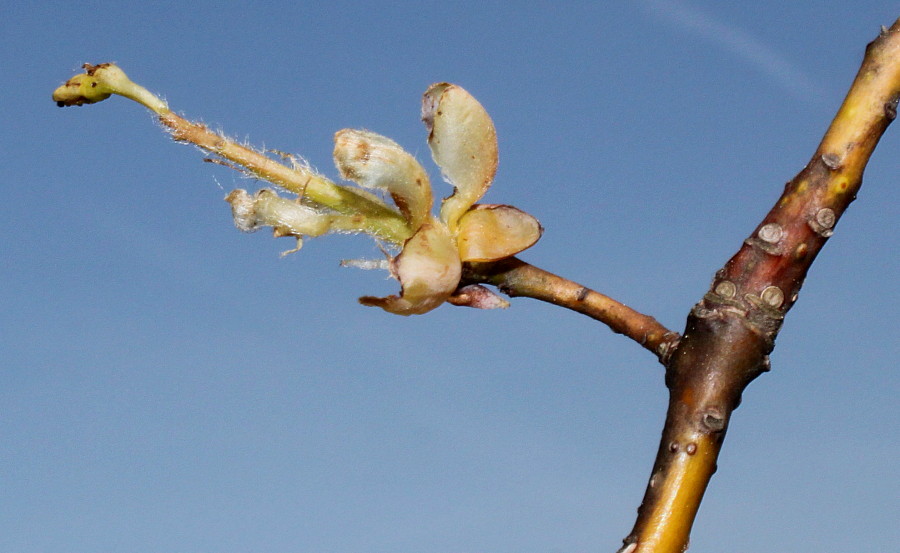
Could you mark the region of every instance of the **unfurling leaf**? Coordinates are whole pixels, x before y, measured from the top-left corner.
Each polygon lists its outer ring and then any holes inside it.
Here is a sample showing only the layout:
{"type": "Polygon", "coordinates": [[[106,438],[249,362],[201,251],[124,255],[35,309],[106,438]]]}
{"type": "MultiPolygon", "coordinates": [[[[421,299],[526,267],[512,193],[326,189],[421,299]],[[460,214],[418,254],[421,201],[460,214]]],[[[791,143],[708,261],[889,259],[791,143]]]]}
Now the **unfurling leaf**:
{"type": "Polygon", "coordinates": [[[386,311],[400,315],[422,314],[432,310],[446,301],[457,287],[461,276],[461,265],[454,241],[444,225],[433,219],[423,224],[416,233],[405,244],[402,251],[392,262],[392,273],[401,282],[401,294],[381,298],[368,296],[358,299],[363,305],[380,307],[386,311]]]}
{"type": "Polygon", "coordinates": [[[429,215],[433,201],[429,179],[425,170],[415,159],[393,140],[373,132],[349,129],[345,129],[335,134],[334,161],[342,177],[368,188],[374,188],[388,191],[399,209],[409,222],[412,230],[417,229],[429,215]]]}
{"type": "Polygon", "coordinates": [[[532,246],[541,236],[543,229],[537,220],[531,215],[512,206],[502,205],[480,204],[467,211],[459,220],[458,233],[458,247],[462,261],[467,262],[493,261],[514,255],[532,246]]]}
{"type": "Polygon", "coordinates": [[[498,161],[498,152],[495,128],[488,114],[478,101],[461,87],[447,83],[438,83],[430,87],[423,96],[422,117],[429,132],[428,141],[435,163],[441,168],[442,174],[455,188],[453,195],[444,200],[441,209],[441,217],[454,232],[460,216],[482,197],[490,186],[496,172],[498,161]]]}

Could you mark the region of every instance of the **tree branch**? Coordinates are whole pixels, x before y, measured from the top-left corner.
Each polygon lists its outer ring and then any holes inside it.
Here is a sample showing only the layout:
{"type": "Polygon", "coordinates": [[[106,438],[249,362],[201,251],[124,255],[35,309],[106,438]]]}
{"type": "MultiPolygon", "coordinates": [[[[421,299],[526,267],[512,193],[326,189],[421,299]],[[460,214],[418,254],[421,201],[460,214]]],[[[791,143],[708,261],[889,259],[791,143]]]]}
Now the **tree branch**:
{"type": "Polygon", "coordinates": [[[670,392],[669,406],[658,454],[634,528],[619,553],[681,553],[687,546],[690,529],[709,481],[716,468],[716,462],[732,411],[738,406],[744,388],[768,367],[768,356],[785,315],[796,300],[807,271],[859,189],[865,165],[882,134],[895,117],[900,90],[900,19],[889,29],[883,29],[879,37],[869,45],[860,70],[827,133],[808,165],[786,186],[782,196],[737,253],[718,271],[710,290],[689,315],[684,335],[670,356],[665,380],[670,392]]]}
{"type": "MultiPolygon", "coordinates": [[[[686,549],[690,530],[717,460],[730,417],[747,385],[768,368],[768,357],[785,315],[794,303],[810,266],[860,187],[864,168],[881,135],[896,116],[900,87],[900,19],[868,46],[861,69],[825,137],[808,165],[786,186],[783,195],[734,256],[717,273],[710,290],[690,312],[682,338],[656,321],[602,294],[511,257],[492,262],[464,264],[460,285],[483,283],[494,285],[510,296],[532,297],[582,313],[629,337],[654,353],[666,367],[666,384],[670,392],[668,411],[656,460],[634,529],[624,541],[621,553],[680,553],[686,549]]],[[[54,92],[54,99],[60,106],[96,103],[115,93],[133,99],[154,111],[176,140],[192,143],[257,176],[299,194],[306,203],[356,217],[352,228],[400,245],[414,232],[402,214],[367,192],[340,186],[302,166],[290,168],[173,113],[163,101],[128,80],[123,71],[112,65],[85,66],[87,73],[72,78],[54,92]]],[[[469,297],[470,305],[492,300],[469,297]]]]}
{"type": "Polygon", "coordinates": [[[496,286],[504,293],[512,297],[530,297],[579,312],[605,324],[614,332],[627,336],[655,354],[664,363],[680,336],[662,325],[652,317],[643,314],[609,297],[574,282],[545,271],[513,257],[490,263],[469,263],[465,265],[461,284],[484,283],[496,286]]]}

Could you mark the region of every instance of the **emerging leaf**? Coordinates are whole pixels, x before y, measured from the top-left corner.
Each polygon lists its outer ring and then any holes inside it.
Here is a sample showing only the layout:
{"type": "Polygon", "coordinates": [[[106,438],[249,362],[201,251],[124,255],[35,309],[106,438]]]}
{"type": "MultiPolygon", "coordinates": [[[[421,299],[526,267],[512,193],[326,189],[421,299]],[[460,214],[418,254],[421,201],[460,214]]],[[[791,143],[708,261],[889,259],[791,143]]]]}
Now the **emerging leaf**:
{"type": "Polygon", "coordinates": [[[358,299],[363,305],[380,307],[388,312],[401,315],[423,314],[437,307],[446,301],[457,287],[461,276],[461,265],[454,241],[444,225],[432,218],[429,222],[424,223],[416,233],[406,242],[402,251],[392,262],[392,274],[401,281],[401,294],[381,298],[368,296],[358,299]]]}
{"type": "Polygon", "coordinates": [[[430,87],[423,96],[422,117],[429,132],[428,142],[435,162],[441,168],[443,177],[456,188],[454,193],[444,201],[441,210],[441,217],[454,232],[460,216],[485,194],[493,179],[498,165],[498,150],[495,128],[488,114],[478,101],[461,87],[447,83],[438,83],[430,87]]]}
{"type": "Polygon", "coordinates": [[[424,169],[415,159],[394,141],[376,133],[360,130],[345,129],[335,134],[334,161],[342,177],[353,181],[365,187],[387,190],[397,206],[409,222],[411,229],[415,230],[423,223],[430,212],[433,201],[429,179],[424,169]]]}
{"type": "Polygon", "coordinates": [[[459,219],[458,236],[458,247],[462,261],[480,262],[497,260],[514,255],[532,246],[540,237],[543,230],[537,219],[525,212],[507,205],[479,204],[468,211],[459,219]]]}

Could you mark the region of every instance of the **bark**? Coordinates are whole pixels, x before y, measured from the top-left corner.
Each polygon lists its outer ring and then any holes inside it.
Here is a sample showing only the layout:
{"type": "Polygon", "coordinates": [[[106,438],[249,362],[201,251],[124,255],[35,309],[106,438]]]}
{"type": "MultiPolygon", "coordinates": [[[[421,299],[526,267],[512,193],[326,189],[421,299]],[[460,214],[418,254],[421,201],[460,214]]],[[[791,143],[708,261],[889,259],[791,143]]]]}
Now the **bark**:
{"type": "Polygon", "coordinates": [[[496,286],[503,292],[511,297],[527,297],[547,302],[581,313],[605,324],[615,332],[629,337],[656,355],[664,363],[679,338],[678,334],[669,330],[655,319],[594,290],[539,268],[513,257],[490,263],[465,263],[461,286],[470,283],[486,283],[496,286]]]}
{"type": "Polygon", "coordinates": [[[846,98],[809,164],[786,185],[783,195],[734,256],[717,273],[710,290],[690,313],[683,336],[671,353],[666,366],[666,384],[670,391],[668,412],[656,460],[634,529],[625,540],[620,553],[680,553],[687,548],[690,529],[709,481],[716,468],[716,462],[732,412],[739,405],[744,388],[769,367],[768,357],[787,310],[794,304],[809,267],[833,231],[834,226],[859,191],[865,166],[881,135],[895,117],[900,88],[900,19],[867,47],[863,64],[846,98]]]}

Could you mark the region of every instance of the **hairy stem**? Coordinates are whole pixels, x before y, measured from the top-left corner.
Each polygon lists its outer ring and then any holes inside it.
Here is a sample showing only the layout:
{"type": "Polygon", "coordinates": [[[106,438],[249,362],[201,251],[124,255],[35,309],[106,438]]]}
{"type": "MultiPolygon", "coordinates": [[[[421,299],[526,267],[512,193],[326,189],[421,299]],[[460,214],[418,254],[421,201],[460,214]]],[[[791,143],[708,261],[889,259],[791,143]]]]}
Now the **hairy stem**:
{"type": "Polygon", "coordinates": [[[709,292],[691,311],[682,340],[676,345],[667,363],[666,383],[670,391],[669,408],[657,457],[635,526],[619,552],[628,553],[680,553],[687,548],[689,533],[717,459],[732,411],[738,406],[744,388],[768,367],[768,356],[785,315],[796,300],[807,271],[859,189],[865,165],[882,134],[895,117],[900,88],[900,19],[869,45],[859,73],[824,138],[809,164],[786,186],[783,195],[735,255],[717,273],[709,292]]]}
{"type": "Polygon", "coordinates": [[[159,115],[160,122],[171,130],[173,138],[178,141],[188,142],[244,168],[254,176],[312,200],[318,204],[335,210],[341,213],[362,214],[367,220],[366,226],[374,234],[385,240],[401,245],[412,233],[400,213],[383,205],[356,190],[334,184],[329,180],[311,171],[288,167],[260,153],[231,141],[209,130],[203,125],[191,122],[170,111],[159,115]]]}
{"type": "Polygon", "coordinates": [[[299,195],[307,203],[328,208],[342,214],[353,215],[355,224],[354,230],[367,232],[384,240],[399,245],[412,235],[412,228],[400,212],[391,208],[377,197],[361,190],[340,186],[304,166],[287,167],[261,153],[240,145],[221,135],[210,131],[203,125],[191,122],[175,114],[166,103],[142,86],[135,83],[115,64],[105,63],[97,65],[84,64],[85,73],[74,76],[54,91],[53,98],[59,107],[87,105],[103,101],[113,95],[119,95],[143,105],[155,113],[163,125],[170,130],[175,140],[191,143],[226,160],[223,164],[243,170],[253,176],[270,182],[299,195]]]}
{"type": "Polygon", "coordinates": [[[667,329],[652,317],[642,314],[623,304],[591,289],[538,268],[516,258],[508,258],[496,262],[486,263],[468,263],[464,269],[463,284],[476,283],[486,283],[496,286],[504,293],[512,297],[529,297],[564,307],[586,315],[607,325],[616,333],[624,334],[655,354],[662,362],[678,339],[678,334],[667,329]]]}

